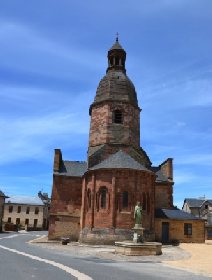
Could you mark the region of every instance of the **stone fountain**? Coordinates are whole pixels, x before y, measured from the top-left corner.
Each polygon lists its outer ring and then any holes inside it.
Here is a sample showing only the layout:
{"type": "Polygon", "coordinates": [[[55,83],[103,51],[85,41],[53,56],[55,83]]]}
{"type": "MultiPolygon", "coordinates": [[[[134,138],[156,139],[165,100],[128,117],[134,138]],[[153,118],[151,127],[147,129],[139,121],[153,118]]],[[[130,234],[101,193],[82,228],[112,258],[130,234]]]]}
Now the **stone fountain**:
{"type": "Polygon", "coordinates": [[[141,222],[142,220],[142,208],[140,202],[137,202],[137,204],[135,207],[134,217],[135,219],[135,225],[132,229],[134,233],[133,234],[133,240],[128,240],[120,242],[115,242],[115,253],[131,256],[140,256],[157,255],[161,255],[162,253],[162,244],[158,242],[145,242],[144,237],[144,229],[141,222]]]}

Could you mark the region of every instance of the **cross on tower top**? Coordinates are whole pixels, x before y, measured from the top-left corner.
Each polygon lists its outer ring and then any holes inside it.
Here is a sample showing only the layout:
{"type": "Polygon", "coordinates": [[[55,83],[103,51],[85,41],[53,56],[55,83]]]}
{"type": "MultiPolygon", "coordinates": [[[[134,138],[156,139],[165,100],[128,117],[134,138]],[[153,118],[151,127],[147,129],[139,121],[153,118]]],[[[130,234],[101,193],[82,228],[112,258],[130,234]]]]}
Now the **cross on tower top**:
{"type": "Polygon", "coordinates": [[[118,42],[119,37],[119,33],[117,31],[116,36],[116,42],[118,42]]]}

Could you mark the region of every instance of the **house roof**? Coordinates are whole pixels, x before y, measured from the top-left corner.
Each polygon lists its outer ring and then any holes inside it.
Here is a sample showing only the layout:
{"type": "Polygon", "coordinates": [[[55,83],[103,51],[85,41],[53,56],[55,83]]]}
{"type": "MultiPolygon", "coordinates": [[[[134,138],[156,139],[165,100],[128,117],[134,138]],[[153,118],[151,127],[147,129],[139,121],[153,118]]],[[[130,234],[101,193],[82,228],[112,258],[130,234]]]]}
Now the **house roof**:
{"type": "Polygon", "coordinates": [[[5,200],[5,203],[8,204],[18,204],[35,205],[44,205],[44,204],[40,198],[36,196],[35,197],[33,196],[22,196],[18,195],[20,196],[11,196],[5,200]]]}
{"type": "Polygon", "coordinates": [[[177,220],[202,220],[198,218],[191,214],[186,212],[179,209],[156,209],[155,213],[155,217],[158,218],[174,219],[177,220]]]}
{"type": "Polygon", "coordinates": [[[118,169],[131,169],[140,170],[149,171],[148,169],[144,167],[145,166],[141,164],[136,161],[129,155],[121,150],[118,151],[118,152],[112,155],[100,163],[90,168],[90,170],[105,169],[117,168],[118,169]]]}
{"type": "Polygon", "coordinates": [[[0,190],[0,196],[2,197],[6,197],[4,193],[0,190]]]}
{"type": "Polygon", "coordinates": [[[62,165],[59,171],[60,172],[54,172],[54,174],[61,175],[77,177],[82,177],[86,171],[87,169],[87,162],[83,161],[64,161],[63,160],[62,165]]]}
{"type": "Polygon", "coordinates": [[[207,201],[211,204],[212,204],[212,200],[204,199],[189,198],[185,198],[184,203],[184,204],[187,203],[189,207],[193,208],[191,207],[197,208],[201,207],[203,203],[207,201]]]}

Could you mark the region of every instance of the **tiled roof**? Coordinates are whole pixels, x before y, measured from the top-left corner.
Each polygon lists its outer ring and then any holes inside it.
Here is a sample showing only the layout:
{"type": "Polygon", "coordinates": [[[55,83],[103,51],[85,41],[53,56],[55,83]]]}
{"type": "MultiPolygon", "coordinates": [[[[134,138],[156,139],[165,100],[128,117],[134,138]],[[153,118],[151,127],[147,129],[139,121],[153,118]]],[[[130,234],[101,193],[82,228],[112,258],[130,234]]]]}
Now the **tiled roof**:
{"type": "Polygon", "coordinates": [[[155,213],[155,217],[158,218],[176,219],[177,220],[198,220],[200,219],[191,214],[186,212],[179,209],[156,209],[155,213]]]}
{"type": "Polygon", "coordinates": [[[90,170],[103,169],[117,168],[124,169],[130,169],[141,170],[150,171],[141,164],[136,161],[130,156],[126,153],[121,150],[118,151],[118,152],[112,155],[100,163],[90,168],[90,170]]]}
{"type": "Polygon", "coordinates": [[[82,177],[85,172],[86,172],[87,168],[87,162],[81,161],[63,161],[63,163],[61,167],[59,172],[54,172],[54,174],[61,175],[77,177],[82,177]]]}
{"type": "Polygon", "coordinates": [[[186,198],[184,201],[184,203],[187,203],[189,207],[197,207],[197,208],[202,206],[202,204],[206,201],[207,201],[212,204],[212,200],[208,199],[210,200],[206,199],[202,199],[190,198],[186,198]]]}

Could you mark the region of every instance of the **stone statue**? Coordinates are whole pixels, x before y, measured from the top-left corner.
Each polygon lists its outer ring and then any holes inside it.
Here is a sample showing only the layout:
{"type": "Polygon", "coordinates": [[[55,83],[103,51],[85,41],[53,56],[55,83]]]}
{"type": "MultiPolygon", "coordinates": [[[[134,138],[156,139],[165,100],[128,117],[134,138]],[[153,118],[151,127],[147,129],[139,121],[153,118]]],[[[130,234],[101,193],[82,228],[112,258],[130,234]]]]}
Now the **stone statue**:
{"type": "Polygon", "coordinates": [[[136,202],[138,203],[136,204],[134,212],[135,224],[137,224],[141,225],[142,223],[142,207],[140,202],[136,202]]]}

